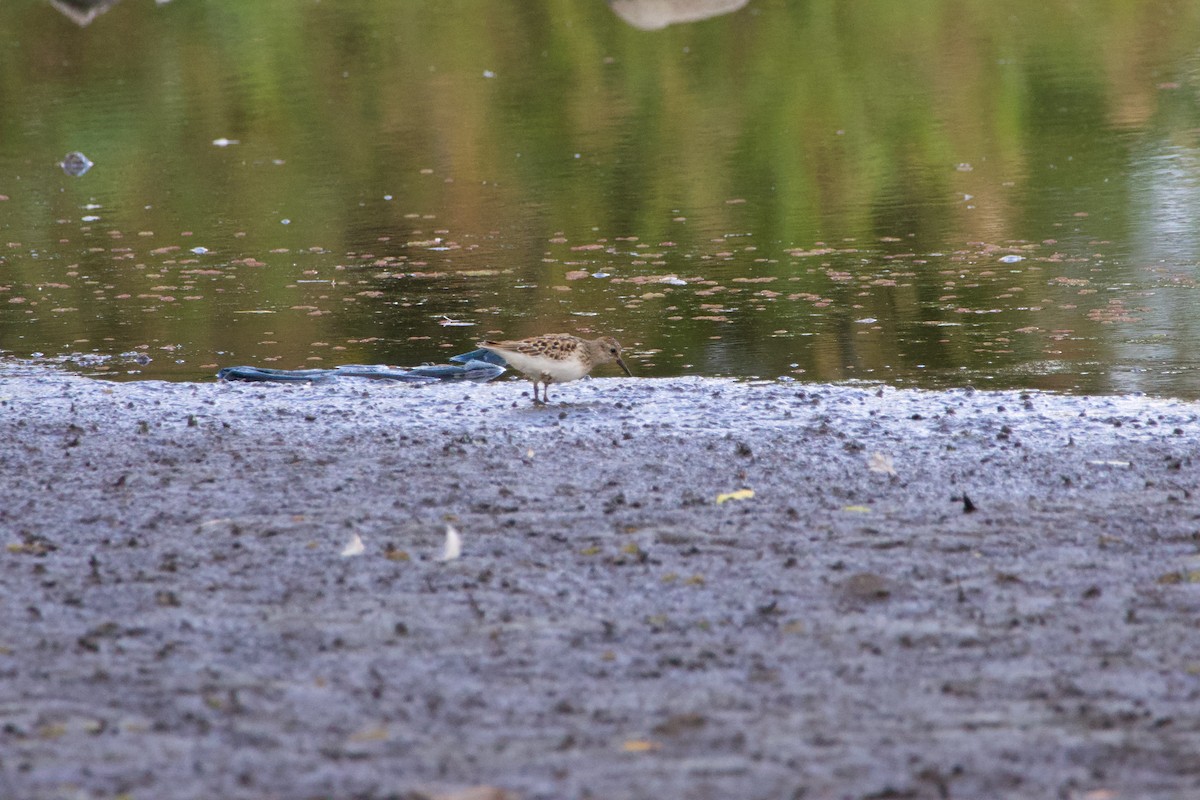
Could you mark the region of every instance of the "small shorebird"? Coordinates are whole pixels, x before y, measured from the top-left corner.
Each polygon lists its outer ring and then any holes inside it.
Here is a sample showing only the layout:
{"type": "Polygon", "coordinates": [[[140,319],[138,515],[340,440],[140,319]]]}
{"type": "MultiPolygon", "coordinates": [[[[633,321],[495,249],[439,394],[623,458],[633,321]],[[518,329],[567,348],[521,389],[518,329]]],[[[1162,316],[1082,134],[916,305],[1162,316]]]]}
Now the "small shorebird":
{"type": "Polygon", "coordinates": [[[482,341],[477,346],[501,356],[509,365],[529,378],[534,384],[534,403],[543,405],[548,399],[547,391],[550,383],[562,383],[577,380],[589,374],[595,366],[615,362],[632,378],[632,374],[622,358],[620,344],[613,338],[608,336],[590,340],[567,334],[546,334],[517,341],[482,341]],[[538,384],[543,384],[542,397],[538,397],[538,384]]]}

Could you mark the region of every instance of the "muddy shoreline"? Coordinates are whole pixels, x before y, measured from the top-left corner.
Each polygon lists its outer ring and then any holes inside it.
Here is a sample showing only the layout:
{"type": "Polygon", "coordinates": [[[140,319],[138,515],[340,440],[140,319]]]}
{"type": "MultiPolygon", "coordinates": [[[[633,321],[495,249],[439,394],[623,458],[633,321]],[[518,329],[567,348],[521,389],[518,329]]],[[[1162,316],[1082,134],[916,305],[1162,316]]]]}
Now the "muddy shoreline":
{"type": "Polygon", "coordinates": [[[413,798],[482,784],[521,798],[1176,798],[1200,796],[1200,508],[1197,503],[1200,404],[1135,397],[1068,397],[1020,392],[941,392],[696,379],[587,381],[560,388],[548,409],[530,408],[526,384],[403,386],[351,381],[313,386],[123,383],[47,373],[0,380],[0,609],[0,796],[7,798],[413,798]],[[447,523],[462,531],[462,557],[439,562],[447,523]],[[341,555],[357,534],[363,554],[341,555]]]}

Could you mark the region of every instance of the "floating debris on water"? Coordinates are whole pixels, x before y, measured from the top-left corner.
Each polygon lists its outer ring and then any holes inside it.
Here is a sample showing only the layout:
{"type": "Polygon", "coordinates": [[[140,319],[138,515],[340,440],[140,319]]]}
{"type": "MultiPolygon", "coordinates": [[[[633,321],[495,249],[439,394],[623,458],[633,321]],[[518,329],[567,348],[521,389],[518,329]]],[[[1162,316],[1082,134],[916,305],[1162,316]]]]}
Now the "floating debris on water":
{"type": "Polygon", "coordinates": [[[67,175],[75,177],[81,176],[90,170],[94,164],[86,155],[77,151],[66,154],[59,165],[67,175]]]}

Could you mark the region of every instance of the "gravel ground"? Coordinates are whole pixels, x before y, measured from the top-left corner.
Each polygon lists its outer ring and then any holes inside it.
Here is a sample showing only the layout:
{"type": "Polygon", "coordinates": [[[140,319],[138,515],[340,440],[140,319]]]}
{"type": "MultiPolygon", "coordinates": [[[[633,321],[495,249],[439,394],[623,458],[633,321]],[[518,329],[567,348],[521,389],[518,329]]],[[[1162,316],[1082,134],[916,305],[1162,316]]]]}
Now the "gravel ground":
{"type": "Polygon", "coordinates": [[[81,798],[398,798],[490,796],[494,798],[1200,798],[1200,510],[1196,501],[1200,405],[1139,397],[1082,397],[687,379],[592,380],[559,388],[549,408],[532,408],[525,382],[417,387],[350,380],[313,386],[99,381],[71,375],[9,371],[0,385],[0,798],[81,798]],[[461,531],[462,557],[441,561],[448,524],[461,531]]]}

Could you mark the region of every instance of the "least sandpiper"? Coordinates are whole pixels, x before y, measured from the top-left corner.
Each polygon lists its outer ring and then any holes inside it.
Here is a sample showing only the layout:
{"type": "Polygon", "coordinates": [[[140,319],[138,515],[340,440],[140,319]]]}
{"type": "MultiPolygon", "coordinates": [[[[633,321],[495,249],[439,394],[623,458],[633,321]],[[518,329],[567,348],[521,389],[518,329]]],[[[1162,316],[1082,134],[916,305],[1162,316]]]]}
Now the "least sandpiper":
{"type": "Polygon", "coordinates": [[[517,341],[482,341],[477,346],[501,356],[509,365],[529,378],[534,384],[534,403],[543,404],[548,400],[547,390],[550,383],[562,383],[577,380],[589,374],[595,366],[615,362],[632,378],[632,374],[622,358],[620,344],[613,338],[608,336],[590,340],[567,334],[547,334],[517,341]],[[539,383],[543,385],[541,399],[538,395],[539,383]]]}

